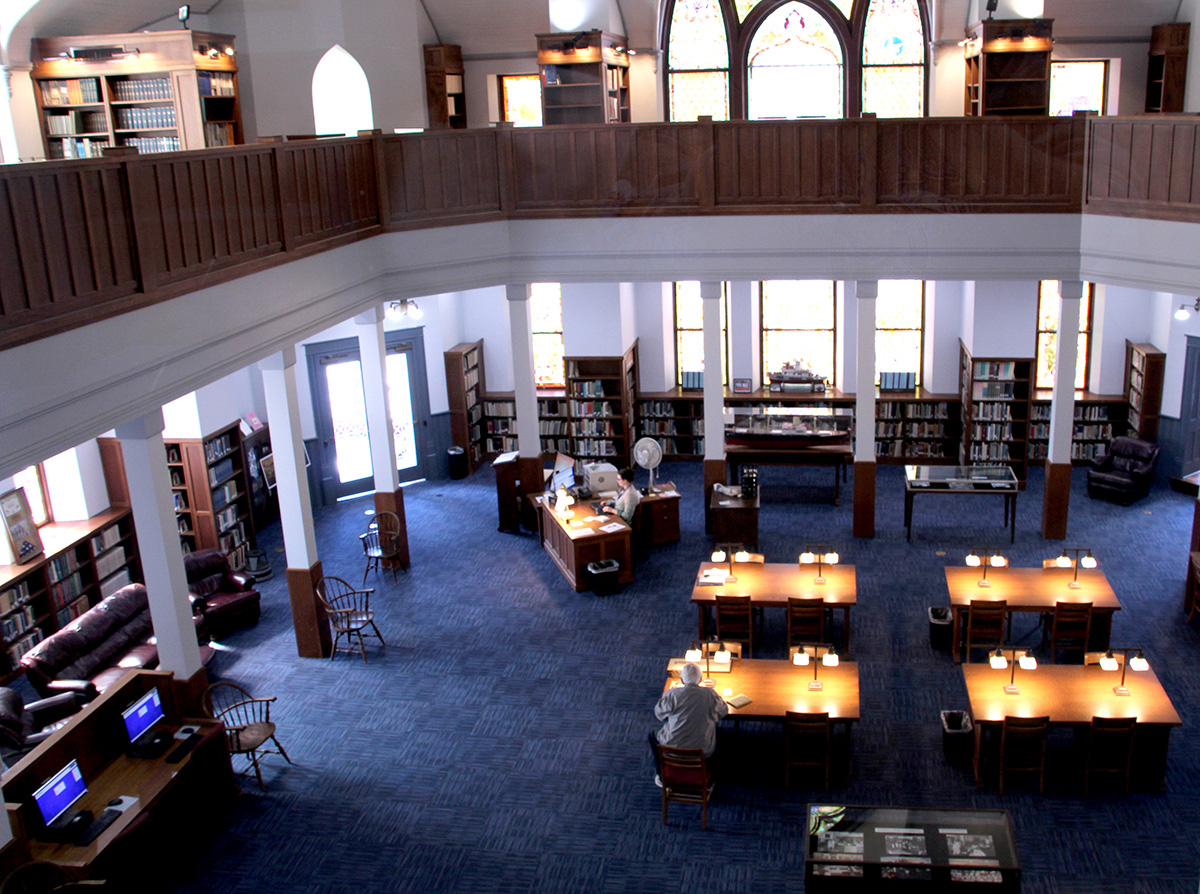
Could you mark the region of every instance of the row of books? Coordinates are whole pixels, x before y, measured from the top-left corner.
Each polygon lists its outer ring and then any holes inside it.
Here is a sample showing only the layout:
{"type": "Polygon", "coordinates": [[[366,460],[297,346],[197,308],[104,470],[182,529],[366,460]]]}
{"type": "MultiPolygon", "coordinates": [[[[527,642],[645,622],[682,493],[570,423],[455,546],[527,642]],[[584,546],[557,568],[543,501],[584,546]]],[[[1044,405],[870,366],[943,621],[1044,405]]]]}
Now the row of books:
{"type": "Polygon", "coordinates": [[[489,435],[506,434],[511,433],[511,420],[507,419],[489,419],[486,424],[486,430],[489,435]]]}
{"type": "Polygon", "coordinates": [[[936,441],[926,441],[914,442],[899,440],[875,442],[875,456],[880,457],[905,458],[944,458],[945,454],[943,444],[936,441]]]}
{"type": "Polygon", "coordinates": [[[597,402],[595,401],[571,401],[571,412],[574,417],[595,416],[613,416],[610,402],[606,401],[597,402]]]}
{"type": "Polygon", "coordinates": [[[591,420],[583,420],[572,423],[572,434],[576,436],[603,437],[611,437],[619,435],[611,422],[591,420]]]}
{"type": "Polygon", "coordinates": [[[199,92],[200,96],[217,97],[231,97],[235,96],[234,78],[232,73],[197,71],[199,92]]]}
{"type": "Polygon", "coordinates": [[[1008,443],[973,443],[970,448],[969,457],[971,462],[976,462],[990,460],[1008,460],[1012,458],[1008,443]]]}
{"type": "Polygon", "coordinates": [[[516,413],[514,401],[485,401],[483,404],[483,410],[486,415],[491,416],[515,417],[516,413]]]}
{"type": "Polygon", "coordinates": [[[176,113],[173,106],[152,106],[148,107],[122,107],[114,109],[117,129],[163,129],[176,127],[176,113]]]}
{"type": "Polygon", "coordinates": [[[641,417],[683,417],[690,416],[694,405],[689,402],[681,402],[677,407],[674,402],[665,400],[657,400],[653,401],[642,401],[639,405],[641,417]]]}
{"type": "Polygon", "coordinates": [[[519,449],[518,440],[516,437],[508,436],[502,437],[488,437],[486,443],[486,448],[489,453],[500,453],[514,451],[519,449]]]}
{"type": "Polygon", "coordinates": [[[31,598],[32,594],[29,581],[25,580],[0,592],[0,613],[6,613],[24,604],[31,598]]]}
{"type": "Polygon", "coordinates": [[[1015,396],[1014,384],[1010,382],[975,382],[972,392],[973,399],[1002,400],[1012,400],[1015,396]]]}
{"type": "Polygon", "coordinates": [[[75,571],[79,566],[78,556],[75,549],[70,549],[51,559],[49,563],[50,577],[52,582],[60,580],[75,571]]]}
{"type": "Polygon", "coordinates": [[[664,454],[682,455],[703,454],[704,450],[704,440],[700,438],[689,440],[681,438],[667,438],[660,441],[664,454]]]}
{"type": "Polygon", "coordinates": [[[212,489],[212,500],[214,510],[219,510],[226,506],[238,497],[239,493],[236,480],[230,480],[212,489]]]}
{"type": "Polygon", "coordinates": [[[218,545],[221,550],[227,554],[233,551],[240,545],[244,544],[246,541],[243,523],[239,522],[233,526],[223,531],[218,538],[218,545]]]}
{"type": "Polygon", "coordinates": [[[210,487],[216,487],[218,483],[231,477],[234,472],[234,464],[233,457],[227,457],[218,461],[208,469],[208,477],[210,487]]]}
{"type": "Polygon", "coordinates": [[[614,442],[610,440],[579,439],[575,441],[574,451],[577,455],[590,456],[615,456],[617,453],[614,442]]]}
{"type": "Polygon", "coordinates": [[[600,380],[594,381],[581,381],[572,383],[572,396],[579,397],[602,397],[606,396],[604,382],[600,380]]]}
{"type": "MultiPolygon", "coordinates": [[[[1093,405],[1075,405],[1074,410],[1074,421],[1094,421],[1103,422],[1109,420],[1108,405],[1093,405]]],[[[1049,421],[1051,417],[1051,405],[1047,403],[1037,403],[1032,406],[1031,419],[1049,421]]]]}
{"type": "Polygon", "coordinates": [[[703,388],[703,371],[681,371],[681,387],[686,390],[699,390],[703,388]]]}
{"type": "Polygon", "coordinates": [[[559,417],[567,415],[567,401],[563,399],[539,399],[539,417],[559,417]]]}
{"type": "Polygon", "coordinates": [[[205,147],[214,147],[234,145],[236,140],[233,128],[230,124],[222,122],[204,122],[205,147]]]}
{"type": "Polygon", "coordinates": [[[48,158],[53,159],[88,158],[94,158],[101,157],[104,149],[110,145],[107,139],[101,138],[80,138],[78,139],[67,139],[50,141],[48,149],[48,158]]]}
{"type": "Polygon", "coordinates": [[[39,82],[43,106],[77,105],[101,102],[99,82],[98,78],[85,78],[66,80],[51,80],[39,82]]]}
{"type": "Polygon", "coordinates": [[[118,102],[141,101],[172,100],[172,93],[169,79],[163,78],[137,79],[111,80],[110,84],[113,100],[118,102]]]}
{"type": "Polygon", "coordinates": [[[227,506],[223,509],[215,513],[214,519],[218,533],[223,533],[232,529],[236,526],[240,529],[239,518],[239,508],[236,504],[227,506]]]}
{"type": "Polygon", "coordinates": [[[91,543],[93,554],[97,555],[114,546],[122,540],[122,533],[118,525],[113,525],[95,534],[91,539],[91,543]]]}
{"type": "Polygon", "coordinates": [[[85,612],[90,607],[86,598],[81,598],[59,609],[56,613],[56,621],[57,625],[60,629],[85,612]]]}
{"type": "Polygon", "coordinates": [[[539,420],[539,434],[553,436],[565,434],[569,433],[569,424],[566,420],[554,419],[550,420],[546,419],[539,420]]]}
{"type": "Polygon", "coordinates": [[[123,546],[118,546],[97,558],[96,563],[96,573],[98,578],[105,578],[126,564],[127,559],[125,550],[123,546]]]}
{"type": "Polygon", "coordinates": [[[36,617],[32,606],[27,605],[0,619],[0,634],[6,642],[15,638],[26,630],[33,626],[36,617]]]}
{"type": "Polygon", "coordinates": [[[972,408],[973,419],[987,421],[1008,421],[1013,419],[1011,405],[1003,403],[973,403],[972,408]]]}
{"type": "Polygon", "coordinates": [[[67,135],[101,133],[106,135],[108,128],[107,119],[103,111],[72,111],[67,113],[57,114],[48,114],[45,119],[48,133],[52,135],[67,135]]]}
{"type": "Polygon", "coordinates": [[[50,591],[52,601],[55,607],[62,607],[80,596],[85,589],[81,574],[77,572],[64,580],[51,586],[50,591]]]}
{"type": "Polygon", "coordinates": [[[204,442],[204,446],[205,460],[207,464],[211,464],[225,456],[233,450],[234,446],[232,439],[232,432],[228,432],[218,437],[204,442]]]}
{"type": "Polygon", "coordinates": [[[973,424],[971,434],[972,439],[991,440],[1010,440],[1014,438],[1012,422],[1001,423],[973,424]]]}
{"type": "Polygon", "coordinates": [[[470,405],[468,412],[468,418],[471,423],[478,423],[483,415],[481,406],[478,403],[474,403],[470,405]]]}
{"type": "Polygon", "coordinates": [[[140,154],[153,154],[180,151],[182,147],[178,136],[164,136],[162,137],[126,137],[121,140],[121,145],[136,148],[140,154]]]}
{"type": "Polygon", "coordinates": [[[880,389],[884,391],[904,391],[916,389],[917,374],[913,372],[880,372],[880,389]]]}
{"type": "Polygon", "coordinates": [[[1015,376],[1015,361],[975,361],[973,367],[973,379],[1013,380],[1015,376]]]}
{"type": "Polygon", "coordinates": [[[943,423],[915,422],[906,423],[881,421],[876,424],[876,438],[946,438],[945,427],[943,423]]]}
{"type": "Polygon", "coordinates": [[[569,439],[563,438],[556,439],[552,438],[541,438],[541,448],[543,452],[552,453],[556,452],[565,454],[569,454],[571,450],[571,443],[569,439]]]}
{"type": "Polygon", "coordinates": [[[101,581],[100,588],[100,594],[101,598],[105,598],[125,586],[130,584],[131,580],[128,568],[124,568],[101,581]]]}
{"type": "Polygon", "coordinates": [[[8,646],[7,653],[13,666],[16,667],[22,655],[31,649],[43,639],[43,635],[41,629],[37,627],[32,627],[22,638],[8,646]]]}
{"type": "Polygon", "coordinates": [[[464,372],[463,381],[464,379],[464,387],[468,389],[475,387],[479,382],[479,372],[477,367],[472,367],[464,372]]]}
{"type": "Polygon", "coordinates": [[[640,428],[643,435],[675,435],[677,432],[676,421],[672,419],[668,421],[651,421],[643,420],[640,428]]]}
{"type": "MultiPolygon", "coordinates": [[[[1108,446],[1104,443],[1073,443],[1071,449],[1071,460],[1090,460],[1099,458],[1106,453],[1108,446]]],[[[1028,455],[1030,460],[1039,460],[1048,458],[1048,444],[1044,442],[1032,442],[1029,444],[1028,455]]]]}

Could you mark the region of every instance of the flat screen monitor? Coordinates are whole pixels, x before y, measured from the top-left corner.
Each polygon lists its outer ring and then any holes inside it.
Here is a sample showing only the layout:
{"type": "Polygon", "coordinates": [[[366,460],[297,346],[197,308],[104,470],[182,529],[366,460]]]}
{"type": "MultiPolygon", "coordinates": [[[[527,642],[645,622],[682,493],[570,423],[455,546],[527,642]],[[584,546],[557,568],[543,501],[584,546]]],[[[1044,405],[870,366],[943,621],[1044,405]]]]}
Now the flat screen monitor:
{"type": "Polygon", "coordinates": [[[160,720],[165,718],[157,688],[155,687],[141,697],[122,713],[126,729],[131,743],[134,743],[160,720]]]}
{"type": "Polygon", "coordinates": [[[556,453],[553,467],[553,471],[557,472],[565,468],[573,468],[575,464],[574,459],[568,455],[560,453],[556,453]]]}
{"type": "Polygon", "coordinates": [[[555,471],[552,478],[551,487],[553,491],[557,492],[560,487],[564,487],[569,490],[575,485],[574,467],[569,466],[555,471]]]}
{"type": "Polygon", "coordinates": [[[87,790],[75,760],[72,761],[34,792],[34,800],[46,825],[49,826],[74,804],[87,790]]]}

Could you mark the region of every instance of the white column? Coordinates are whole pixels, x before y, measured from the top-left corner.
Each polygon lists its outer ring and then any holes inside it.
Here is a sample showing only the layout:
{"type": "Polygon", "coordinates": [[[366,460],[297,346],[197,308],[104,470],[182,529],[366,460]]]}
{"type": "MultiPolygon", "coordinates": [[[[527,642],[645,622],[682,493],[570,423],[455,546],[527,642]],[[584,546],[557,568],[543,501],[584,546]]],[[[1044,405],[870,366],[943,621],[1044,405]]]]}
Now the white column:
{"type": "Polygon", "coordinates": [[[762,386],[762,372],[761,349],[762,342],[761,323],[761,305],[758,299],[758,290],[756,282],[730,282],[730,307],[728,315],[730,371],[731,378],[750,378],[753,390],[762,386]]]}
{"type": "Polygon", "coordinates": [[[1074,382],[1078,351],[1078,337],[1083,283],[1079,281],[1063,281],[1060,285],[1061,298],[1056,342],[1055,379],[1052,396],[1048,454],[1049,462],[1057,464],[1069,464],[1071,460],[1071,450],[1074,421],[1075,390],[1074,382]]]}
{"type": "Polygon", "coordinates": [[[724,460],[725,450],[723,414],[724,410],[724,397],[721,362],[721,308],[722,282],[700,282],[703,318],[704,376],[703,398],[706,460],[724,460]]]}
{"type": "Polygon", "coordinates": [[[531,288],[529,284],[506,284],[506,295],[508,302],[518,445],[521,457],[534,458],[541,454],[533,353],[531,308],[530,304],[531,288]]]}
{"type": "Polygon", "coordinates": [[[857,318],[856,331],[856,347],[857,357],[855,382],[856,391],[855,462],[875,462],[875,354],[876,303],[878,294],[878,281],[857,281],[855,285],[857,318]]]}
{"type": "Polygon", "coordinates": [[[263,383],[277,483],[277,492],[288,569],[310,569],[318,558],[306,469],[304,448],[300,425],[295,368],[296,360],[295,347],[289,347],[259,362],[263,383]]]}
{"type": "Polygon", "coordinates": [[[367,423],[375,489],[377,493],[394,493],[399,484],[393,430],[388,402],[383,306],[377,306],[355,317],[359,346],[367,423]]]}
{"type": "Polygon", "coordinates": [[[156,410],[115,429],[121,444],[136,532],[136,537],[158,651],[160,669],[170,671],[183,681],[191,678],[202,666],[190,604],[163,438],[163,416],[161,410],[156,410]]]}

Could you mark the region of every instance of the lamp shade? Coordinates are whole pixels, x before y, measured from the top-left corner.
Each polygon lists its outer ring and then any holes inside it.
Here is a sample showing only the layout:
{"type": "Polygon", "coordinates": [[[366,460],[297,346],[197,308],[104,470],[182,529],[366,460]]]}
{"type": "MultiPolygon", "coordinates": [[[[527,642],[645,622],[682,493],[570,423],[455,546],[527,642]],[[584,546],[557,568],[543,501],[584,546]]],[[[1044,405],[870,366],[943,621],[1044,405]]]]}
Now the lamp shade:
{"type": "Polygon", "coordinates": [[[814,553],[808,550],[806,550],[800,554],[799,558],[800,564],[813,564],[816,559],[814,553]]]}
{"type": "Polygon", "coordinates": [[[1064,553],[1055,560],[1057,568],[1067,568],[1071,567],[1071,558],[1064,553]]]}
{"type": "Polygon", "coordinates": [[[1033,670],[1037,668],[1037,659],[1032,655],[1026,654],[1021,656],[1018,660],[1019,667],[1024,670],[1033,670]]]}
{"type": "Polygon", "coordinates": [[[714,550],[711,555],[711,561],[715,563],[720,563],[726,561],[726,553],[722,550],[714,550]]]}
{"type": "Polygon", "coordinates": [[[740,563],[744,563],[749,561],[750,555],[746,550],[739,550],[734,555],[734,561],[740,563]]]}
{"type": "Polygon", "coordinates": [[[1149,670],[1148,662],[1139,651],[1139,653],[1128,661],[1128,665],[1130,669],[1136,672],[1143,672],[1149,670]]]}
{"type": "Polygon", "coordinates": [[[1007,559],[999,554],[993,554],[989,560],[989,564],[993,567],[1003,567],[1007,565],[1007,559]]]}
{"type": "Polygon", "coordinates": [[[981,559],[976,553],[972,552],[965,557],[965,564],[970,567],[979,567],[981,564],[981,559]]]}
{"type": "Polygon", "coordinates": [[[822,657],[822,665],[828,667],[834,667],[838,666],[840,660],[838,654],[831,649],[822,657]]]}
{"type": "Polygon", "coordinates": [[[825,553],[824,562],[830,565],[834,565],[838,564],[840,557],[838,553],[833,551],[825,553]]]}
{"type": "Polygon", "coordinates": [[[1007,659],[999,649],[989,655],[989,664],[992,669],[1005,669],[1008,665],[1007,659]]]}
{"type": "Polygon", "coordinates": [[[1093,569],[1097,567],[1097,561],[1089,552],[1089,554],[1081,558],[1079,563],[1082,568],[1089,569],[1093,569]]]}
{"type": "Polygon", "coordinates": [[[1114,671],[1118,669],[1119,663],[1113,654],[1110,652],[1102,657],[1099,662],[1101,669],[1105,671],[1114,671]]]}
{"type": "Polygon", "coordinates": [[[792,660],[794,665],[801,666],[807,666],[809,663],[810,657],[806,651],[801,647],[793,656],[792,660]]]}
{"type": "Polygon", "coordinates": [[[692,663],[697,663],[702,660],[702,653],[700,649],[690,649],[685,652],[685,661],[692,663]]]}

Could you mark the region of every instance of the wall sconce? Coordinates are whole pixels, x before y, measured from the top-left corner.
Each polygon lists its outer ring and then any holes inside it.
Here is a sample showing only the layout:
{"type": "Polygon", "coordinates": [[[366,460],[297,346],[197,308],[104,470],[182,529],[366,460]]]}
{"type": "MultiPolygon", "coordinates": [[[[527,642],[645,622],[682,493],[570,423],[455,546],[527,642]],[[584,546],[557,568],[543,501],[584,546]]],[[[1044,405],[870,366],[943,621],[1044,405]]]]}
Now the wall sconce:
{"type": "Polygon", "coordinates": [[[406,298],[398,301],[393,301],[388,303],[385,314],[389,320],[396,321],[402,320],[406,316],[412,320],[419,320],[423,318],[424,313],[419,307],[415,300],[406,298]]]}
{"type": "Polygon", "coordinates": [[[735,583],[737,579],[733,574],[734,554],[721,549],[717,549],[712,552],[710,559],[714,564],[728,563],[728,567],[726,579],[726,583],[735,583]]]}
{"type": "Polygon", "coordinates": [[[235,48],[232,46],[226,46],[224,49],[224,55],[231,57],[235,56],[235,48]]]}
{"type": "Polygon", "coordinates": [[[987,567],[1006,567],[1009,561],[999,553],[999,548],[972,548],[965,558],[965,564],[970,567],[983,567],[982,578],[977,582],[977,586],[984,587],[991,587],[991,582],[987,580],[987,567]]]}
{"type": "Polygon", "coordinates": [[[1194,311],[1200,313],[1200,298],[1196,299],[1195,306],[1190,310],[1186,304],[1181,304],[1174,314],[1174,318],[1179,321],[1186,321],[1194,311]]]}
{"type": "Polygon", "coordinates": [[[187,29],[187,21],[190,16],[190,4],[184,4],[179,7],[177,13],[177,17],[183,28],[187,29]]]}
{"type": "Polygon", "coordinates": [[[1067,586],[1072,589],[1079,589],[1083,586],[1078,582],[1078,571],[1080,567],[1090,570],[1096,568],[1098,564],[1090,549],[1082,548],[1064,548],[1060,556],[1055,560],[1057,567],[1062,568],[1074,567],[1075,571],[1072,579],[1067,586]],[[1074,558],[1069,557],[1068,553],[1074,554],[1074,558]]]}
{"type": "Polygon", "coordinates": [[[832,550],[829,545],[806,546],[799,556],[799,562],[800,566],[818,564],[817,575],[814,579],[815,584],[822,585],[826,583],[823,573],[823,565],[836,565],[840,560],[839,554],[832,550]]]}
{"type": "Polygon", "coordinates": [[[207,52],[208,57],[212,59],[217,59],[220,55],[220,49],[216,47],[210,47],[207,52]]]}
{"type": "MultiPolygon", "coordinates": [[[[1022,670],[1035,670],[1037,666],[1036,658],[1024,650],[1011,649],[1012,654],[1010,682],[1004,686],[1005,693],[1011,695],[1020,695],[1019,689],[1015,684],[1015,671],[1019,665],[1022,670]]],[[[991,668],[1002,670],[1009,666],[1009,661],[1000,647],[989,655],[989,664],[991,668]]]]}
{"type": "Polygon", "coordinates": [[[1144,658],[1142,649],[1132,647],[1128,648],[1109,649],[1104,657],[1100,658],[1099,667],[1105,671],[1115,671],[1120,663],[1122,669],[1121,682],[1112,689],[1116,696],[1130,696],[1130,691],[1125,685],[1125,677],[1127,669],[1131,669],[1137,672],[1144,672],[1149,670],[1148,661],[1144,658]],[[1114,652],[1122,652],[1124,660],[1120,662],[1116,659],[1114,652]],[[1136,651],[1136,655],[1131,659],[1129,653],[1136,651]]]}
{"type": "Polygon", "coordinates": [[[808,683],[808,688],[815,691],[823,689],[823,684],[818,678],[819,666],[838,667],[840,660],[834,646],[814,643],[801,643],[792,658],[794,666],[804,667],[812,663],[814,671],[813,679],[808,683]],[[819,662],[815,660],[816,652],[820,648],[826,649],[819,662]],[[810,646],[814,651],[812,655],[807,651],[810,646]]]}
{"type": "Polygon", "coordinates": [[[986,10],[988,14],[988,20],[993,19],[993,13],[997,10],[998,4],[998,0],[987,0],[986,5],[986,10]]]}

